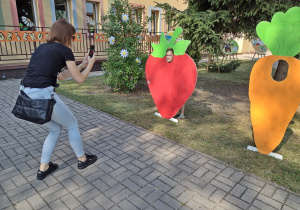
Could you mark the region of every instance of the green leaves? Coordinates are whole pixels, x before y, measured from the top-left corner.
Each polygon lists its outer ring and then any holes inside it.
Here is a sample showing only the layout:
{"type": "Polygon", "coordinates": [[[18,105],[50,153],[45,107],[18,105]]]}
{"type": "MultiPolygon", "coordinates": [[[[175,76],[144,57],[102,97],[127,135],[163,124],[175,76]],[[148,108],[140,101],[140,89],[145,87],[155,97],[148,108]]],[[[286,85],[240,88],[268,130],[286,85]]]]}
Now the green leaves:
{"type": "Polygon", "coordinates": [[[123,91],[127,93],[134,88],[138,81],[142,79],[144,75],[144,70],[145,62],[140,63],[136,62],[136,58],[143,58],[144,54],[142,50],[142,43],[140,40],[139,36],[147,33],[146,25],[147,21],[142,22],[142,17],[140,12],[137,18],[135,11],[144,9],[143,7],[131,5],[127,0],[115,0],[113,4],[114,5],[104,17],[102,17],[103,22],[102,25],[102,32],[109,41],[109,37],[114,37],[114,44],[109,44],[109,46],[106,50],[108,58],[106,62],[104,62],[102,68],[105,72],[105,83],[111,86],[116,91],[123,91]],[[120,53],[122,49],[126,50],[126,56],[122,57],[120,53]],[[127,21],[123,21],[125,15],[127,21]],[[138,19],[140,23],[136,20],[138,19]]]}
{"type": "MultiPolygon", "coordinates": [[[[151,43],[153,50],[154,51],[150,54],[154,57],[163,58],[165,56],[166,52],[166,50],[169,48],[164,45],[157,44],[151,43]]],[[[163,32],[162,35],[160,36],[163,36],[163,32]]]]}
{"type": "MultiPolygon", "coordinates": [[[[232,24],[231,19],[231,14],[228,9],[221,10],[218,8],[215,10],[210,6],[215,0],[209,2],[202,0],[187,0],[189,3],[188,8],[184,11],[179,11],[175,8],[167,4],[157,4],[157,7],[162,7],[165,11],[164,18],[177,25],[184,29],[183,33],[183,37],[187,40],[192,40],[188,46],[187,52],[193,59],[197,64],[201,57],[202,52],[207,52],[210,54],[214,54],[220,50],[222,37],[223,33],[226,33],[230,29],[237,26],[232,24]]],[[[185,47],[183,44],[181,47],[178,41],[178,49],[184,49],[185,47]]],[[[231,3],[231,5],[235,5],[239,3],[236,2],[235,3],[231,3]]],[[[220,2],[222,7],[224,1],[220,2]]]]}
{"type": "Polygon", "coordinates": [[[189,45],[192,42],[189,40],[182,40],[178,42],[177,42],[173,48],[174,52],[174,55],[183,55],[187,49],[189,45]]]}
{"type": "Polygon", "coordinates": [[[176,41],[179,36],[182,32],[182,28],[181,27],[177,27],[174,32],[170,41],[169,43],[165,38],[164,33],[161,34],[160,38],[160,42],[161,43],[157,44],[152,43],[153,51],[151,55],[154,57],[163,58],[165,55],[168,48],[173,48],[174,52],[174,55],[183,55],[187,49],[191,41],[187,40],[181,40],[179,41],[175,44],[176,41]]]}
{"type": "Polygon", "coordinates": [[[257,33],[259,37],[266,45],[269,48],[273,55],[288,56],[293,57],[300,52],[300,7],[294,7],[290,9],[285,13],[281,12],[276,12],[271,21],[272,22],[263,21],[258,24],[256,28],[257,33]]]}

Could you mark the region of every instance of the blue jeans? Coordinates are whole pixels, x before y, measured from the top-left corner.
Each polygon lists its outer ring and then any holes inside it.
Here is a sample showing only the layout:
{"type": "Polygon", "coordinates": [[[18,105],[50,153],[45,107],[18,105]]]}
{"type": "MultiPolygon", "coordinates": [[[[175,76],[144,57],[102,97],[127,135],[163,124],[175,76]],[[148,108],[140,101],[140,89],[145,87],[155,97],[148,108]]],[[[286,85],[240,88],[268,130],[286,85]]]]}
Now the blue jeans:
{"type": "Polygon", "coordinates": [[[53,152],[58,138],[61,132],[62,126],[66,128],[70,144],[77,157],[80,157],[84,155],[84,151],[81,137],[79,129],[77,120],[71,111],[61,99],[57,95],[54,91],[54,89],[52,86],[45,88],[32,88],[21,86],[20,89],[24,91],[30,98],[35,99],[50,99],[52,94],[54,94],[54,98],[56,101],[52,114],[51,121],[45,124],[50,131],[44,142],[42,152],[41,163],[47,164],[50,160],[50,158],[53,152]]]}

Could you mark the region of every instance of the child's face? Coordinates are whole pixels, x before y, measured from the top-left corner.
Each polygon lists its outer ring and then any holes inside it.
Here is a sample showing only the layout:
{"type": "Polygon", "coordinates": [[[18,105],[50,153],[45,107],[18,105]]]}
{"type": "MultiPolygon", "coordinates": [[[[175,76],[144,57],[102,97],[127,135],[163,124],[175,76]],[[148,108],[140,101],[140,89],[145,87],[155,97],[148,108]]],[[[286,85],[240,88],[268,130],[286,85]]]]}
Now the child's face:
{"type": "Polygon", "coordinates": [[[173,51],[167,51],[166,56],[166,61],[169,63],[171,63],[173,59],[173,55],[174,56],[172,52],[173,51]]]}

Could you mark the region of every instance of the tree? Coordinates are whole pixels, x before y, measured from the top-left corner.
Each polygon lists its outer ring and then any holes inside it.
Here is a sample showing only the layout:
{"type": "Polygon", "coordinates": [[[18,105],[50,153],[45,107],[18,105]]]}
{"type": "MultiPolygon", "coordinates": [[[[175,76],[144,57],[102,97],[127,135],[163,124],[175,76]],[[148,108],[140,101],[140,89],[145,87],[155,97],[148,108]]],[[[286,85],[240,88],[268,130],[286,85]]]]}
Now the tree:
{"type": "Polygon", "coordinates": [[[191,44],[188,49],[187,52],[194,60],[197,63],[201,58],[200,51],[206,51],[210,54],[220,54],[220,51],[222,43],[223,28],[226,28],[230,22],[229,15],[227,11],[220,11],[216,12],[208,10],[209,11],[200,11],[193,5],[189,5],[186,11],[180,11],[166,3],[162,4],[158,4],[155,6],[162,8],[166,11],[165,14],[165,18],[168,20],[172,20],[173,23],[183,28],[183,35],[185,40],[191,40],[191,44]],[[216,30],[217,27],[221,30],[216,30]]]}
{"type": "Polygon", "coordinates": [[[224,31],[234,35],[239,35],[242,33],[246,35],[246,37],[251,38],[256,35],[256,25],[261,21],[270,21],[272,17],[275,13],[280,11],[283,12],[287,11],[290,7],[299,6],[299,0],[275,0],[271,1],[255,0],[238,0],[240,1],[232,0],[186,0],[185,2],[189,4],[194,6],[199,11],[204,11],[209,10],[217,12],[218,11],[228,11],[230,19],[231,25],[224,31]]]}
{"type": "MultiPolygon", "coordinates": [[[[213,0],[209,1],[201,0],[186,0],[190,5],[194,5],[197,9],[201,11],[206,10],[219,11],[224,10],[229,12],[231,21],[231,27],[226,29],[225,32],[238,36],[242,33],[248,38],[257,37],[256,31],[256,27],[259,22],[264,21],[271,21],[273,15],[277,12],[285,12],[292,7],[299,6],[299,0],[276,0],[272,1],[252,0],[241,0],[237,1],[233,0],[213,0]]],[[[280,81],[284,80],[287,76],[288,66],[286,62],[280,60],[276,71],[274,77],[275,80],[280,81]]]]}
{"type": "MultiPolygon", "coordinates": [[[[286,12],[290,8],[295,6],[299,6],[299,0],[276,0],[272,1],[254,0],[238,0],[240,1],[232,0],[186,0],[185,3],[188,3],[188,10],[192,8],[193,14],[202,13],[208,11],[210,12],[207,14],[216,14],[216,16],[221,13],[223,15],[221,19],[216,18],[214,22],[212,30],[217,34],[221,34],[227,36],[240,36],[243,34],[250,39],[257,36],[256,31],[256,26],[259,22],[264,21],[271,21],[272,16],[277,12],[286,12]]],[[[275,80],[281,80],[287,74],[287,70],[284,66],[280,60],[275,76],[275,80]]],[[[208,18],[204,18],[202,22],[212,20],[208,18]]],[[[166,9],[168,14],[169,14],[175,11],[168,11],[168,8],[163,8],[166,9]]],[[[178,24],[185,29],[188,29],[180,25],[182,21],[178,20],[178,24]]],[[[196,31],[196,28],[190,28],[196,32],[201,32],[201,30],[196,31]]],[[[201,48],[198,48],[193,49],[200,52],[201,48]]],[[[186,13],[185,10],[176,16],[186,13]]],[[[189,23],[193,23],[193,20],[190,20],[189,23]]],[[[198,35],[199,36],[205,35],[205,33],[198,35]]],[[[207,44],[201,41],[200,40],[201,44],[207,44]]],[[[187,19],[189,14],[185,14],[187,19]]]]}
{"type": "Polygon", "coordinates": [[[137,83],[144,75],[144,68],[142,65],[142,58],[145,57],[142,50],[142,35],[147,32],[146,23],[142,21],[142,14],[134,11],[145,9],[143,7],[130,5],[127,0],[115,0],[107,15],[103,17],[104,24],[102,26],[102,31],[104,32],[105,36],[109,43],[109,47],[106,49],[108,57],[108,60],[103,65],[103,70],[105,70],[105,83],[110,85],[116,91],[121,91],[128,92],[133,89],[137,83]]]}

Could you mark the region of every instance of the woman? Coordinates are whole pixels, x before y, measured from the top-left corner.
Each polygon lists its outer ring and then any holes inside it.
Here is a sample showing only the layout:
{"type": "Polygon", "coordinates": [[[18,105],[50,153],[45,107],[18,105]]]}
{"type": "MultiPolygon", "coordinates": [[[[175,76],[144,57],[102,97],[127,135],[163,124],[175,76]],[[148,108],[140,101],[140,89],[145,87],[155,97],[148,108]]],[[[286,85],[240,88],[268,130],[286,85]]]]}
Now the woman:
{"type": "Polygon", "coordinates": [[[41,180],[58,168],[57,164],[49,162],[62,128],[63,126],[67,129],[70,144],[78,159],[78,169],[83,169],[92,164],[97,160],[97,156],[84,153],[81,136],[76,118],[65,104],[54,92],[54,87],[59,87],[56,83],[57,79],[60,81],[72,76],[75,81],[80,84],[84,82],[92,68],[95,61],[95,56],[92,57],[86,56],[81,64],[77,66],[76,65],[74,56],[70,48],[76,32],[73,26],[65,20],[57,20],[52,26],[47,39],[47,43],[41,45],[34,51],[22,82],[21,88],[31,99],[50,99],[53,94],[56,101],[52,114],[51,121],[45,124],[50,131],[44,142],[42,152],[40,167],[37,173],[37,179],[41,180]],[[60,72],[66,65],[68,70],[60,72]],[[81,72],[80,71],[85,68],[85,70],[81,72]]]}

